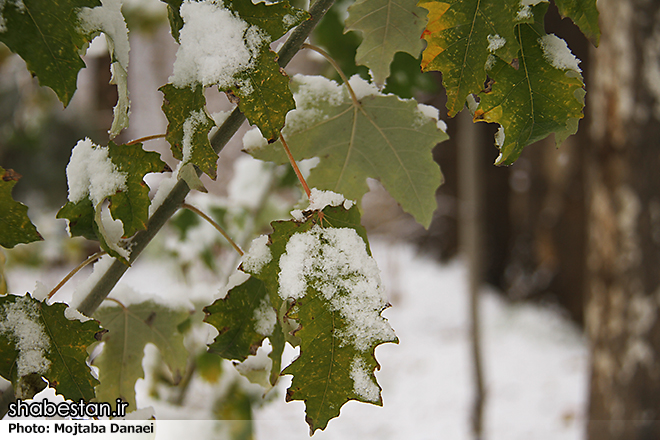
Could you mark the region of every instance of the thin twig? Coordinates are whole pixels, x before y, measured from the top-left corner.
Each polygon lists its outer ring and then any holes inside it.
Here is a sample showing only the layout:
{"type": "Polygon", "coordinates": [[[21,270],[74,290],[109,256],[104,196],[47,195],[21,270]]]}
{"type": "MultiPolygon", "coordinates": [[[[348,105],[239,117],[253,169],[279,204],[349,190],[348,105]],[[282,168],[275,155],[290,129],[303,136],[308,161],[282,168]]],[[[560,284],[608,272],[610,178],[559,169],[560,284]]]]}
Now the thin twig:
{"type": "Polygon", "coordinates": [[[182,203],[181,207],[189,210],[195,213],[211,224],[216,230],[218,230],[236,251],[241,257],[245,254],[242,250],[229,235],[221,226],[210,217],[203,212],[197,208],[187,203],[182,203]]]}
{"type": "Polygon", "coordinates": [[[89,257],[66,275],[50,292],[47,297],[48,300],[53,297],[55,293],[79,271],[88,265],[99,259],[101,257],[107,253],[104,251],[99,251],[89,257]]]}
{"type": "Polygon", "coordinates": [[[157,139],[166,137],[166,134],[155,134],[157,135],[153,135],[147,136],[133,140],[125,144],[125,145],[129,146],[132,145],[139,143],[143,143],[143,142],[157,139]]]}
{"type": "Polygon", "coordinates": [[[338,64],[329,54],[319,47],[308,43],[304,43],[301,47],[312,50],[318,53],[324,57],[335,69],[343,81],[348,90],[352,100],[355,105],[358,106],[360,105],[355,93],[350,84],[346,76],[338,64]]]}
{"type": "Polygon", "coordinates": [[[311,196],[311,192],[307,183],[305,179],[297,165],[295,159],[294,159],[282,133],[280,131],[280,138],[284,147],[285,151],[290,162],[298,179],[303,187],[303,188],[309,200],[311,196]]]}
{"type": "Polygon", "coordinates": [[[103,300],[111,301],[117,303],[121,308],[126,309],[128,308],[123,304],[123,303],[116,299],[111,297],[107,297],[103,300]]]}

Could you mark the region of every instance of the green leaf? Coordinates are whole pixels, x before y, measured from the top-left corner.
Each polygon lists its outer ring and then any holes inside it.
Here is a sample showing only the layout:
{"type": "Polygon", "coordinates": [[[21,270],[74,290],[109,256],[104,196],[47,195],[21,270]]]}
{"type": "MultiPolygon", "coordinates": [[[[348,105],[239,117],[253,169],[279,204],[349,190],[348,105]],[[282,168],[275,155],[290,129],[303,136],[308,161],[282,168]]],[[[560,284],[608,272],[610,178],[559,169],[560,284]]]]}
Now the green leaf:
{"type": "MultiPolygon", "coordinates": [[[[418,222],[428,228],[436,207],[435,192],[443,179],[438,166],[432,159],[432,148],[448,137],[436,125],[437,121],[423,114],[414,100],[403,100],[393,95],[382,96],[374,90],[355,103],[344,89],[321,77],[307,77],[296,75],[291,87],[296,94],[297,109],[287,117],[287,125],[283,132],[293,155],[296,160],[318,157],[321,161],[311,172],[307,181],[310,186],[343,194],[346,198],[359,201],[368,190],[367,177],[379,180],[405,211],[413,215],[418,222]]],[[[248,152],[257,158],[282,163],[288,162],[279,141],[271,145],[260,148],[248,148],[248,152]]],[[[361,88],[370,87],[357,78],[350,81],[361,88]]]]}
{"type": "Polygon", "coordinates": [[[379,315],[387,305],[382,296],[382,290],[375,261],[371,258],[364,228],[359,225],[359,211],[355,205],[348,210],[341,206],[328,206],[321,212],[309,212],[305,222],[272,222],[274,231],[271,237],[272,260],[261,272],[259,276],[267,276],[275,266],[279,269],[277,294],[281,298],[292,298],[294,302],[286,317],[297,321],[298,327],[295,335],[300,338],[300,356],[281,373],[293,375],[292,384],[287,392],[287,400],[305,400],[307,419],[311,432],[326,427],[329,420],[338,416],[341,408],[349,399],[381,405],[380,389],[373,373],[378,364],[374,356],[375,347],[385,342],[399,342],[386,319],[379,315]]]}
{"type": "Polygon", "coordinates": [[[569,17],[592,42],[597,47],[600,39],[600,30],[598,22],[599,13],[596,4],[596,0],[554,0],[560,14],[564,17],[569,17]]]}
{"type": "Polygon", "coordinates": [[[82,399],[88,401],[94,398],[94,387],[98,382],[93,376],[86,362],[88,355],[88,347],[97,342],[97,338],[101,329],[94,320],[83,322],[76,319],[70,320],[65,317],[66,304],[58,303],[50,305],[37,301],[30,296],[7,295],[0,298],[0,375],[12,381],[17,398],[29,399],[45,385],[41,378],[46,378],[51,386],[66,398],[76,401],[82,399]]]}
{"type": "Polygon", "coordinates": [[[67,219],[69,222],[69,232],[72,237],[81,236],[89,240],[99,240],[94,220],[95,212],[92,202],[87,198],[76,203],[68,202],[57,213],[56,218],[61,219],[67,219]]]}
{"type": "Polygon", "coordinates": [[[276,61],[276,56],[269,48],[270,43],[282,37],[285,33],[308,17],[307,12],[291,7],[288,2],[253,4],[251,0],[235,0],[222,3],[192,2],[178,5],[176,1],[168,2],[172,11],[179,5],[178,13],[173,15],[172,26],[179,26],[180,22],[176,15],[182,18],[184,24],[179,33],[180,44],[171,79],[173,85],[179,88],[216,85],[239,101],[239,106],[250,122],[258,126],[268,139],[275,140],[284,122],[286,113],[295,106],[287,86],[288,78],[276,61]],[[204,52],[203,57],[199,51],[201,47],[204,52]]]}
{"type": "MultiPolygon", "coordinates": [[[[209,348],[209,352],[217,354],[226,359],[243,361],[250,355],[255,355],[266,335],[264,330],[259,325],[259,319],[272,307],[264,283],[255,277],[250,277],[247,281],[231,289],[224,298],[216,300],[213,304],[203,308],[206,315],[204,321],[216,327],[219,333],[209,348]]],[[[273,324],[275,321],[275,314],[272,310],[273,324]]]]}
{"type": "Polygon", "coordinates": [[[422,68],[425,71],[437,70],[442,72],[443,83],[447,93],[447,108],[450,118],[463,109],[468,94],[477,93],[483,89],[486,78],[485,66],[489,53],[494,53],[507,62],[511,62],[518,50],[517,40],[514,34],[515,23],[527,22],[531,20],[522,13],[520,0],[455,0],[443,2],[435,0],[420,0],[419,5],[429,11],[428,18],[429,22],[423,36],[427,42],[427,46],[423,53],[422,68]]]}
{"type": "Polygon", "coordinates": [[[276,61],[277,56],[274,52],[269,51],[261,54],[255,68],[237,75],[236,79],[243,85],[239,87],[230,87],[231,93],[239,99],[238,103],[239,107],[251,124],[256,125],[267,139],[273,141],[278,138],[279,132],[284,125],[286,114],[296,106],[289,88],[289,78],[279,66],[276,61]]]}
{"type": "Polygon", "coordinates": [[[148,186],[143,180],[146,173],[160,173],[169,169],[166,163],[161,160],[158,153],[145,151],[140,143],[129,145],[117,145],[110,140],[108,147],[109,157],[119,171],[126,174],[126,190],[118,192],[110,196],[110,211],[114,219],[121,220],[124,226],[124,237],[130,237],[140,230],[145,230],[148,218],[148,211],[150,203],[148,186]]]}
{"type": "Polygon", "coordinates": [[[38,241],[43,239],[27,215],[28,210],[27,206],[13,200],[11,193],[14,186],[21,176],[17,173],[10,169],[6,170],[0,167],[0,206],[0,245],[6,248],[12,248],[17,244],[38,241]]]}
{"type": "Polygon", "coordinates": [[[62,103],[68,105],[76,89],[76,81],[79,70],[86,66],[79,57],[90,38],[79,27],[78,15],[82,7],[92,8],[100,5],[100,0],[57,0],[49,1],[31,0],[13,1],[4,1],[0,6],[0,14],[3,24],[0,28],[0,40],[25,60],[28,68],[39,79],[39,83],[54,90],[62,103]]]}
{"type": "MultiPolygon", "coordinates": [[[[576,69],[577,63],[563,41],[553,35],[545,35],[542,23],[518,25],[516,29],[518,42],[521,48],[518,57],[518,69],[495,56],[492,60],[492,66],[488,73],[493,81],[491,91],[479,94],[480,102],[474,113],[474,121],[498,122],[502,127],[504,139],[500,136],[497,142],[501,153],[495,163],[505,165],[513,163],[520,155],[524,147],[553,133],[558,144],[571,134],[577,132],[577,122],[583,115],[584,93],[582,77],[576,69]]],[[[544,15],[548,5],[543,3],[534,7],[534,15],[539,17],[544,15]]]]}
{"type": "Polygon", "coordinates": [[[103,249],[126,263],[128,258],[125,251],[120,249],[117,243],[120,237],[110,237],[101,219],[101,207],[106,197],[110,200],[110,212],[115,220],[121,220],[123,227],[123,237],[130,237],[140,230],[146,229],[150,200],[148,194],[150,189],[142,179],[148,173],[165,171],[169,169],[158,153],[144,151],[140,143],[132,145],[117,145],[111,141],[107,147],[96,146],[87,139],[79,142],[72,153],[72,158],[67,169],[67,173],[70,179],[73,172],[77,180],[69,183],[69,197],[74,199],[61,208],[56,217],[69,219],[69,231],[72,236],[81,236],[93,240],[99,240],[103,249]],[[112,173],[122,175],[124,182],[120,187],[113,185],[107,188],[92,175],[84,174],[84,168],[99,169],[102,165],[112,169],[112,173]],[[87,188],[76,188],[83,184],[85,177],[87,188]]]}
{"type": "Polygon", "coordinates": [[[159,89],[164,95],[164,102],[162,108],[168,120],[167,134],[166,138],[170,144],[173,156],[185,164],[192,163],[214,180],[217,176],[217,164],[218,156],[213,149],[208,138],[209,131],[215,124],[205,111],[206,102],[202,86],[178,88],[171,84],[167,84],[159,89]]]}
{"type": "MultiPolygon", "coordinates": [[[[313,44],[324,48],[329,54],[339,65],[341,69],[347,77],[351,77],[355,74],[358,74],[365,79],[369,77],[368,69],[364,66],[358,66],[355,60],[357,50],[362,40],[358,32],[350,31],[344,32],[345,28],[344,21],[346,10],[346,3],[351,3],[351,0],[345,0],[341,1],[336,1],[317,25],[311,36],[313,44]]],[[[323,75],[338,81],[340,77],[335,69],[329,64],[323,75]]]]}
{"type": "Polygon", "coordinates": [[[183,336],[176,327],[188,318],[189,312],[185,310],[173,310],[150,300],[128,306],[104,306],[96,311],[94,315],[108,331],[103,337],[104,346],[102,352],[94,361],[94,365],[98,366],[100,383],[96,388],[97,401],[113,401],[120,397],[135,409],[135,382],[144,376],[142,361],[146,344],[152,342],[159,350],[162,357],[176,380],[180,379],[186,367],[188,354],[183,344],[183,336]]]}
{"type": "Polygon", "coordinates": [[[417,0],[359,0],[348,8],[348,16],[346,20],[346,30],[357,30],[362,31],[364,38],[357,51],[356,62],[370,68],[373,73],[375,82],[380,85],[384,84],[390,73],[390,65],[396,52],[405,52],[417,58],[424,47],[421,37],[427,23],[425,10],[417,6],[417,0]]]}

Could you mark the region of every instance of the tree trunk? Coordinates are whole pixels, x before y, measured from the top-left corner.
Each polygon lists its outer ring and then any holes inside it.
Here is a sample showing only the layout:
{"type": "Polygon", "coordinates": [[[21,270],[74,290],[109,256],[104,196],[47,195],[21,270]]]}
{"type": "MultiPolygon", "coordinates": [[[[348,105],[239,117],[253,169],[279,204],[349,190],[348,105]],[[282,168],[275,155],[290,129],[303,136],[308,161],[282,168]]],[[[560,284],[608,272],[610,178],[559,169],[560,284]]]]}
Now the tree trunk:
{"type": "Polygon", "coordinates": [[[657,316],[660,308],[660,2],[640,0],[599,0],[602,40],[591,61],[591,77],[587,108],[591,115],[591,146],[586,166],[588,205],[587,299],[585,320],[592,347],[592,366],[588,434],[590,440],[624,439],[629,440],[660,439],[660,323],[657,316]]]}

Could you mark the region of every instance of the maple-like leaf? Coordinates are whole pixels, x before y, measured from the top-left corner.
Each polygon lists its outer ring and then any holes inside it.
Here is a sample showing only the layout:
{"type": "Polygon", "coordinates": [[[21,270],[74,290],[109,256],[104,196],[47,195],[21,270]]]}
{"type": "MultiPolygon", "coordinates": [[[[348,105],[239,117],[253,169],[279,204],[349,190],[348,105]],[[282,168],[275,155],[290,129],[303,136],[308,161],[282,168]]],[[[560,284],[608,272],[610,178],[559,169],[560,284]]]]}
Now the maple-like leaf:
{"type": "Polygon", "coordinates": [[[215,124],[205,110],[206,102],[202,86],[178,88],[171,84],[167,84],[159,89],[164,95],[164,102],[162,108],[168,120],[167,134],[166,138],[170,144],[173,155],[176,159],[183,161],[183,164],[192,163],[214,180],[217,176],[217,164],[218,156],[211,146],[208,136],[209,131],[215,124]]]}
{"type": "MultiPolygon", "coordinates": [[[[577,61],[571,54],[564,41],[553,35],[545,35],[541,19],[535,24],[521,24],[516,27],[517,40],[521,48],[517,58],[519,64],[517,68],[496,57],[492,58],[488,73],[493,81],[490,91],[483,92],[478,95],[480,102],[474,113],[474,121],[498,122],[502,128],[496,139],[501,154],[495,163],[505,165],[513,163],[520,155],[524,147],[553,133],[558,145],[571,134],[577,132],[578,120],[583,116],[582,112],[584,105],[584,85],[577,66],[577,61]]],[[[533,12],[536,17],[543,17],[548,5],[541,3],[533,8],[533,12]]]]}
{"type": "MultiPolygon", "coordinates": [[[[309,186],[344,194],[347,198],[360,201],[368,190],[367,177],[379,180],[405,211],[413,215],[418,222],[428,228],[436,207],[435,192],[443,179],[439,168],[432,158],[431,150],[448,136],[437,126],[437,120],[422,112],[414,100],[403,100],[393,95],[381,95],[373,88],[355,103],[348,92],[335,83],[320,77],[308,77],[296,75],[291,87],[296,94],[297,109],[289,114],[283,134],[296,160],[318,157],[321,161],[312,170],[308,179],[309,186]]],[[[248,152],[258,159],[287,163],[280,141],[262,148],[248,148],[248,152]]],[[[370,87],[355,76],[350,82],[362,89],[370,87]]]]}
{"type": "Polygon", "coordinates": [[[29,70],[38,78],[41,85],[47,86],[54,90],[62,103],[68,105],[76,89],[77,74],[85,65],[80,56],[85,46],[89,41],[89,35],[80,28],[78,15],[82,8],[87,7],[92,8],[101,4],[99,0],[66,0],[52,1],[30,0],[10,0],[0,3],[0,41],[24,59],[29,70]]]}
{"type": "Polygon", "coordinates": [[[422,36],[427,42],[427,46],[423,53],[422,66],[424,71],[438,70],[442,72],[443,84],[446,90],[448,115],[452,117],[463,109],[467,96],[482,90],[486,79],[485,64],[490,53],[494,53],[509,63],[516,55],[518,47],[514,32],[515,23],[529,22],[532,17],[522,12],[524,8],[519,0],[455,0],[451,1],[421,0],[418,5],[429,11],[427,27],[422,36]]]}
{"type": "MultiPolygon", "coordinates": [[[[105,152],[109,167],[113,167],[113,172],[122,175],[124,180],[121,187],[111,186],[105,187],[103,182],[94,182],[94,176],[88,176],[86,194],[80,194],[80,198],[69,202],[61,208],[56,217],[69,219],[69,231],[72,236],[83,236],[89,239],[98,239],[104,250],[123,261],[128,260],[113,238],[105,232],[101,216],[101,204],[106,198],[110,200],[110,212],[115,220],[121,220],[123,227],[123,237],[130,237],[140,230],[145,229],[148,218],[149,198],[149,188],[143,179],[147,173],[167,171],[168,167],[160,158],[158,153],[145,151],[140,143],[129,145],[118,145],[111,141],[107,147],[97,146],[86,140],[79,142],[72,154],[72,159],[78,147],[87,149],[84,153],[93,160],[99,161],[99,157],[93,155],[96,150],[105,152]],[[96,192],[106,189],[102,194],[96,192]]],[[[69,182],[70,197],[72,192],[80,182],[69,182]]],[[[76,167],[85,167],[86,162],[76,163],[76,167]]],[[[76,174],[80,177],[80,171],[76,174]]]]}
{"type": "Polygon", "coordinates": [[[216,85],[236,99],[241,110],[252,124],[257,125],[268,138],[274,140],[284,123],[286,113],[295,106],[288,85],[288,78],[276,61],[276,55],[270,49],[269,45],[308,17],[307,12],[291,7],[287,1],[267,4],[262,2],[255,4],[250,0],[237,0],[221,2],[168,0],[173,35],[177,34],[180,45],[174,67],[174,72],[169,81],[178,88],[216,85]]]}
{"type": "Polygon", "coordinates": [[[398,342],[397,338],[386,320],[380,314],[387,304],[383,298],[377,267],[371,256],[364,228],[360,224],[359,210],[354,206],[348,209],[341,205],[325,207],[322,211],[306,212],[307,217],[304,222],[272,222],[274,231],[271,235],[273,258],[271,265],[279,267],[277,295],[281,298],[288,298],[294,301],[286,316],[299,324],[295,334],[300,340],[300,356],[281,373],[294,375],[286,400],[303,400],[306,405],[306,419],[312,432],[326,427],[329,420],[338,416],[341,408],[349,399],[381,405],[380,388],[375,379],[374,370],[379,367],[374,355],[375,347],[385,342],[398,342]]]}
{"type": "Polygon", "coordinates": [[[22,243],[29,243],[43,239],[27,215],[28,207],[14,200],[11,195],[13,187],[21,177],[18,173],[10,169],[6,170],[0,166],[0,246],[7,248],[12,248],[16,245],[22,243]]]}
{"type": "Polygon", "coordinates": [[[359,0],[348,8],[348,16],[345,21],[346,31],[355,30],[361,31],[363,35],[363,40],[358,48],[355,61],[359,64],[369,67],[373,73],[374,81],[381,86],[390,75],[390,65],[396,52],[406,52],[417,58],[424,47],[421,37],[427,22],[425,10],[417,6],[417,0],[359,0]]]}
{"type": "Polygon", "coordinates": [[[183,344],[183,336],[177,327],[189,317],[189,311],[171,309],[150,300],[128,306],[103,306],[96,311],[94,316],[108,332],[103,335],[104,348],[102,352],[94,361],[94,365],[98,366],[100,383],[96,388],[96,400],[114,402],[118,397],[128,402],[131,408],[135,408],[135,382],[144,376],[142,361],[146,344],[151,342],[158,348],[163,359],[176,379],[182,377],[188,357],[187,351],[183,344]]]}
{"type": "Polygon", "coordinates": [[[76,319],[70,320],[65,316],[66,304],[58,303],[50,305],[36,300],[29,295],[22,296],[8,295],[0,297],[0,375],[11,381],[17,398],[30,399],[46,385],[41,378],[47,379],[49,384],[67,399],[76,401],[82,399],[88,401],[94,398],[94,386],[98,383],[86,362],[88,355],[87,349],[96,342],[101,328],[94,320],[83,322],[76,319]]]}
{"type": "Polygon", "coordinates": [[[591,41],[594,45],[598,46],[600,38],[600,30],[598,20],[599,14],[595,0],[554,0],[560,14],[564,17],[570,18],[591,41]]]}

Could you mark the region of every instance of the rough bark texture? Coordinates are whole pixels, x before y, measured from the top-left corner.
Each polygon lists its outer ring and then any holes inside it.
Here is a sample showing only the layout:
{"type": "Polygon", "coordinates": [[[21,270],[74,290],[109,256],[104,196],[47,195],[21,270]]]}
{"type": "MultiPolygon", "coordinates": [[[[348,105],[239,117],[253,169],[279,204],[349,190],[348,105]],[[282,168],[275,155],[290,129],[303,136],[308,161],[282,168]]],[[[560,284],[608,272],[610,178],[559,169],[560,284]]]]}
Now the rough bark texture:
{"type": "Polygon", "coordinates": [[[602,37],[600,47],[593,52],[588,108],[591,113],[591,147],[587,161],[588,215],[587,293],[586,326],[592,345],[592,368],[588,434],[589,440],[643,440],[660,439],[660,322],[658,316],[660,298],[660,2],[640,0],[601,0],[598,4],[601,15],[602,37]]]}

